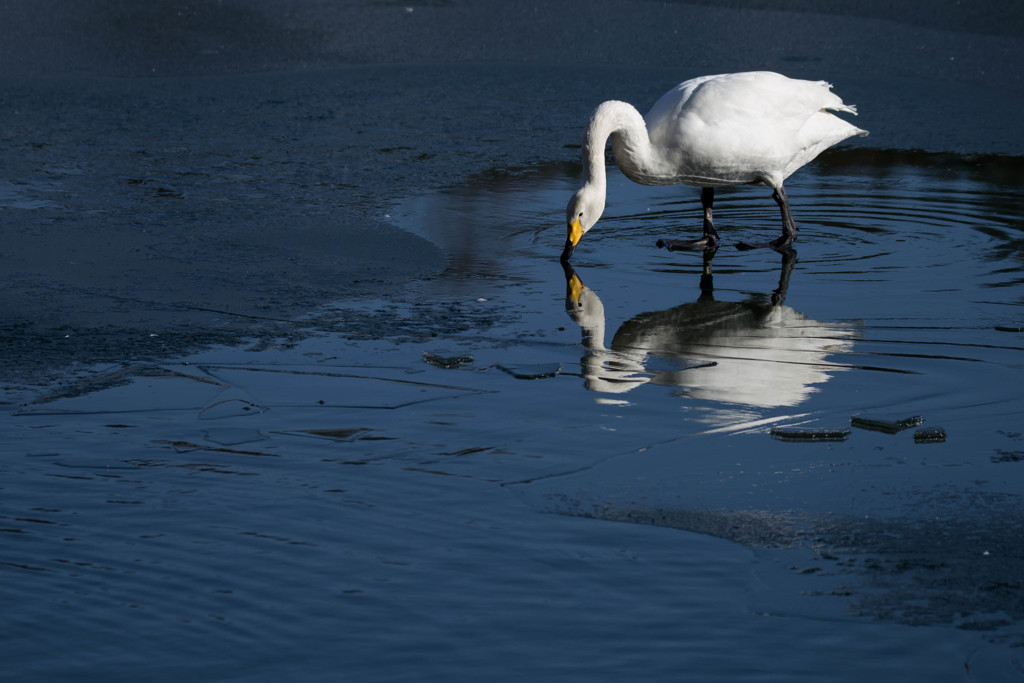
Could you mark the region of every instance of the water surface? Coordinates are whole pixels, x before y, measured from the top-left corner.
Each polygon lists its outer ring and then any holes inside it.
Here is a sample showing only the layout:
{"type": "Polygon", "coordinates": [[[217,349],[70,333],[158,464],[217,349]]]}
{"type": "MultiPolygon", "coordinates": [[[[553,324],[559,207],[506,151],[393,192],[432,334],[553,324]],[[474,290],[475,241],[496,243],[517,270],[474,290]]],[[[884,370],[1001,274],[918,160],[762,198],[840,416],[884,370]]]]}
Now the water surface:
{"type": "MultiPolygon", "coordinates": [[[[640,187],[612,173],[606,215],[582,242],[566,274],[552,260],[561,236],[555,222],[578,180],[533,174],[485,179],[475,186],[409,202],[400,217],[458,255],[432,292],[439,296],[469,296],[468,287],[501,303],[512,289],[527,300],[513,307],[542,346],[553,328],[579,342],[579,358],[559,358],[582,392],[635,439],[634,448],[578,472],[517,484],[515,492],[543,511],[660,524],[711,533],[760,547],[814,547],[817,557],[802,568],[836,577],[826,592],[855,595],[846,609],[909,623],[1011,625],[1022,616],[1020,532],[1022,319],[1021,271],[1024,237],[1019,164],[1008,160],[838,149],[790,180],[788,189],[801,233],[793,254],[735,251],[733,242],[767,240],[779,231],[778,211],[763,187],[719,191],[714,208],[723,246],[715,255],[658,250],[657,239],[698,234],[700,205],[695,189],[640,187]],[[895,421],[916,416],[921,424],[893,434],[854,427],[843,442],[791,443],[768,438],[772,426],[848,430],[855,416],[895,421]],[[942,443],[914,440],[917,429],[942,430],[942,443]],[[554,290],[564,294],[564,310],[553,303],[554,290]]],[[[560,423],[583,453],[607,438],[607,426],[572,417],[566,405],[560,423]]]]}
{"type": "Polygon", "coordinates": [[[574,166],[548,165],[487,173],[446,191],[410,197],[389,209],[388,221],[438,244],[450,257],[443,274],[375,295],[343,300],[310,313],[292,334],[242,350],[227,346],[184,358],[101,367],[5,412],[0,596],[7,625],[2,652],[10,670],[35,679],[150,680],[279,680],[301,671],[303,680],[767,680],[1020,680],[1024,607],[1020,496],[1024,463],[1021,259],[1024,240],[1020,165],[1008,160],[836,151],[793,177],[788,188],[800,234],[794,255],[737,251],[728,244],[772,238],[779,229],[777,209],[763,187],[718,192],[715,218],[726,245],[711,257],[656,249],[657,238],[696,234],[701,210],[695,189],[638,187],[612,172],[607,214],[581,244],[569,272],[559,266],[564,205],[579,180],[574,166]],[[915,416],[946,433],[942,443],[916,443],[913,428],[894,433],[853,428],[845,441],[797,443],[771,438],[770,428],[847,429],[858,414],[894,420],[915,416]]]}

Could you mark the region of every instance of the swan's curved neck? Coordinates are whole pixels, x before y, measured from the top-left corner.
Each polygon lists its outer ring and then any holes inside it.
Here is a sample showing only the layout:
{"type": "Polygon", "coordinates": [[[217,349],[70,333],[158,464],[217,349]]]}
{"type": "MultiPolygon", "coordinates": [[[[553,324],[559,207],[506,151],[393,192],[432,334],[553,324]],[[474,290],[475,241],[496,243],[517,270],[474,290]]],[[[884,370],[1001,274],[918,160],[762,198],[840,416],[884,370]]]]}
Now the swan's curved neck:
{"type": "Polygon", "coordinates": [[[615,159],[621,170],[630,178],[636,180],[635,176],[642,176],[652,164],[650,140],[644,119],[633,105],[619,101],[606,101],[597,107],[590,119],[582,144],[582,158],[584,169],[584,182],[598,187],[603,191],[606,187],[605,149],[608,138],[612,137],[615,159]]]}

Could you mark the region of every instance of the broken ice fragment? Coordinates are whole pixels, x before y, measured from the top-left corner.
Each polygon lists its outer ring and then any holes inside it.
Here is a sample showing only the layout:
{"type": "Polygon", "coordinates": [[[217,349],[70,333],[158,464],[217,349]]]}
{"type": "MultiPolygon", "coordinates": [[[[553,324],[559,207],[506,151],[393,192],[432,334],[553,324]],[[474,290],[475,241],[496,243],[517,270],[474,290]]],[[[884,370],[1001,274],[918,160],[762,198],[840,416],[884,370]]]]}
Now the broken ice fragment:
{"type": "Polygon", "coordinates": [[[909,428],[921,425],[924,421],[923,416],[914,416],[896,420],[885,419],[877,416],[870,416],[858,415],[851,417],[851,425],[863,429],[882,432],[891,434],[895,434],[909,428]]]}
{"type": "Polygon", "coordinates": [[[428,364],[445,369],[452,369],[461,367],[465,365],[471,365],[474,361],[473,357],[469,355],[443,356],[427,351],[423,352],[424,361],[428,364]]]}
{"type": "Polygon", "coordinates": [[[814,442],[827,441],[834,442],[846,440],[850,434],[851,430],[846,428],[836,429],[804,429],[778,427],[770,429],[771,437],[784,441],[814,442]]]}
{"type": "Polygon", "coordinates": [[[915,430],[914,439],[915,443],[938,443],[946,441],[946,431],[941,427],[932,427],[915,430]]]}

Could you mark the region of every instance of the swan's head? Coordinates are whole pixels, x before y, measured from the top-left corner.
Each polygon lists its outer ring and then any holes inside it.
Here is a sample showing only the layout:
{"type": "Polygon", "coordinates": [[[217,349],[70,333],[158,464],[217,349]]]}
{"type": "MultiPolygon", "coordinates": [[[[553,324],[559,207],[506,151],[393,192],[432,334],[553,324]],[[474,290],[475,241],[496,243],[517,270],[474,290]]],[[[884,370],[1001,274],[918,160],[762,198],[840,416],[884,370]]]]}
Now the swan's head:
{"type": "Polygon", "coordinates": [[[568,236],[561,257],[562,262],[568,261],[579,241],[596,223],[603,213],[605,202],[605,196],[603,191],[588,183],[579,189],[568,203],[566,211],[568,236]]]}

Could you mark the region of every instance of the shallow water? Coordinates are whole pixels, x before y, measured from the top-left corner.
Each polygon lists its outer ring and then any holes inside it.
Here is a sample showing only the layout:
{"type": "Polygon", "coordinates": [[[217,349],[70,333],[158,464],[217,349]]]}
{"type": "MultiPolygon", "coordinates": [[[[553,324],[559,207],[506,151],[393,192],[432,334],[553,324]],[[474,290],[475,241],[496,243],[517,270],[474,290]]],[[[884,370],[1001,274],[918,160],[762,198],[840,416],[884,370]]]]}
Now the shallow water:
{"type": "Polygon", "coordinates": [[[337,680],[621,679],[780,680],[1020,680],[1024,612],[1021,492],[1024,479],[1024,342],[1022,174],[1018,161],[838,150],[797,174],[787,186],[800,234],[794,258],[727,246],[775,236],[778,210],[763,187],[726,190],[716,196],[715,221],[726,244],[712,257],[656,249],[657,238],[694,236],[701,224],[696,190],[636,187],[612,171],[606,215],[578,248],[569,273],[558,264],[565,202],[578,183],[577,168],[554,165],[488,174],[448,191],[411,198],[391,208],[389,221],[439,244],[450,257],[445,273],[377,297],[342,301],[310,314],[301,333],[243,351],[227,347],[164,363],[105,368],[6,414],[0,595],[11,635],[0,648],[11,670],[51,679],[134,680],[144,667],[152,680],[337,680]],[[770,428],[846,429],[857,414],[893,420],[921,415],[923,424],[892,434],[853,427],[845,441],[797,443],[771,438],[770,428]],[[944,442],[916,443],[914,430],[942,426],[944,442]],[[446,367],[424,361],[424,354],[473,360],[446,367]]]}

